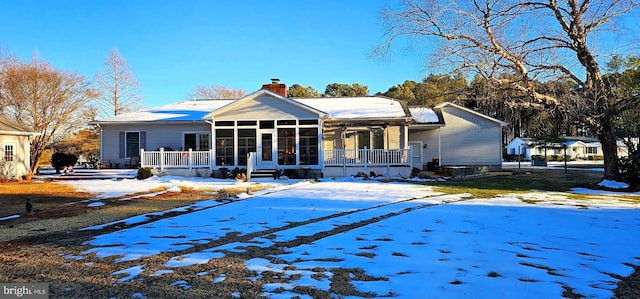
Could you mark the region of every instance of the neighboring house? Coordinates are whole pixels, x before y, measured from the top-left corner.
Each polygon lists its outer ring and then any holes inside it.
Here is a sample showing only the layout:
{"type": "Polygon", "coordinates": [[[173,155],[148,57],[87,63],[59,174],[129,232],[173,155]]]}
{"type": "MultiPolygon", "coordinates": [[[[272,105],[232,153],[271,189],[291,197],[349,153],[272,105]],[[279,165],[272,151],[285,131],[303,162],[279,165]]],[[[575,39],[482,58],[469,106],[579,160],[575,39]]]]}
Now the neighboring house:
{"type": "Polygon", "coordinates": [[[252,170],[294,169],[301,175],[348,176],[360,172],[382,174],[388,176],[409,176],[412,167],[424,168],[428,159],[439,156],[444,165],[466,165],[474,163],[499,167],[502,149],[500,128],[503,123],[454,104],[443,104],[426,113],[436,118],[416,121],[403,102],[385,97],[288,98],[285,88],[269,88],[275,84],[266,84],[263,89],[236,100],[193,100],[111,117],[97,122],[101,129],[101,159],[119,168],[139,160],[142,166],[153,168],[157,173],[207,176],[216,171],[237,167],[252,170]],[[457,138],[464,138],[459,142],[465,150],[456,148],[457,138]],[[478,137],[470,141],[469,136],[478,137]]]}
{"type": "Polygon", "coordinates": [[[0,175],[6,178],[17,178],[30,173],[30,141],[32,137],[37,135],[38,133],[24,126],[4,118],[0,117],[0,175]]]}
{"type": "MultiPolygon", "coordinates": [[[[570,160],[602,160],[603,153],[601,144],[596,138],[567,136],[562,138],[565,142],[546,142],[530,138],[515,137],[506,147],[506,153],[512,160],[517,159],[517,155],[522,155],[522,160],[527,161],[531,160],[533,155],[546,156],[561,156],[565,154],[565,145],[566,147],[566,154],[570,160]]],[[[624,157],[628,156],[627,146],[619,140],[617,144],[618,157],[624,157]]]]}
{"type": "Polygon", "coordinates": [[[412,146],[412,154],[415,161],[421,160],[424,168],[429,162],[443,166],[488,166],[490,170],[500,170],[503,161],[502,152],[502,128],[508,124],[467,108],[451,103],[446,102],[438,105],[432,109],[419,107],[409,108],[414,121],[409,128],[409,139],[412,146]],[[421,154],[417,154],[418,149],[421,154]]]}

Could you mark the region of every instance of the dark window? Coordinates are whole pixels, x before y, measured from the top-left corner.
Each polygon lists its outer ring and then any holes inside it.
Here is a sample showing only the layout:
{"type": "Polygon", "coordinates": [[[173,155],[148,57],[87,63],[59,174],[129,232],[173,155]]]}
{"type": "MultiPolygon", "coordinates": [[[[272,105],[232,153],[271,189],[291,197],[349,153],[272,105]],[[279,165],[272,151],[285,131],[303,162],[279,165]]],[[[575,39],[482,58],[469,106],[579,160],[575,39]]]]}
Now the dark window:
{"type": "Polygon", "coordinates": [[[197,150],[196,146],[197,134],[193,133],[188,133],[190,134],[184,134],[184,150],[190,150],[188,149],[197,150]]]}
{"type": "Polygon", "coordinates": [[[254,126],[258,123],[255,121],[237,121],[237,125],[240,126],[254,126]]]}
{"type": "Polygon", "coordinates": [[[209,139],[210,133],[190,133],[184,134],[184,150],[187,151],[191,149],[195,151],[206,151],[210,149],[209,139]]]}
{"type": "Polygon", "coordinates": [[[291,128],[283,128],[278,130],[278,165],[296,165],[296,159],[295,144],[296,142],[295,129],[291,128]]]}
{"type": "Polygon", "coordinates": [[[296,125],[296,120],[278,120],[277,123],[279,126],[288,125],[296,125]]]}
{"type": "Polygon", "coordinates": [[[248,153],[252,152],[256,152],[256,129],[239,129],[238,132],[238,165],[247,165],[247,157],[248,153]]]}
{"type": "Polygon", "coordinates": [[[302,125],[316,125],[318,124],[318,120],[316,119],[312,120],[299,120],[299,124],[302,125]]]}
{"type": "Polygon", "coordinates": [[[300,140],[300,165],[318,165],[318,132],[317,128],[299,128],[300,140]]]}
{"type": "Polygon", "coordinates": [[[198,136],[199,141],[198,142],[200,151],[205,151],[210,149],[210,134],[208,133],[199,133],[198,136]]]}
{"type": "Polygon", "coordinates": [[[360,149],[364,149],[366,146],[368,150],[369,149],[371,148],[370,143],[370,131],[359,131],[358,133],[357,131],[358,141],[358,148],[360,149]]]}
{"type": "Polygon", "coordinates": [[[274,121],[260,121],[260,128],[263,129],[269,129],[274,128],[274,121]]]}
{"type": "Polygon", "coordinates": [[[140,152],[140,133],[138,132],[126,132],[126,138],[125,136],[126,142],[126,158],[134,157],[138,157],[140,152]]]}
{"type": "Polygon", "coordinates": [[[232,129],[216,129],[216,165],[222,166],[227,165],[234,165],[234,135],[232,129]]]}
{"type": "Polygon", "coordinates": [[[373,134],[373,148],[376,149],[384,149],[384,138],[383,131],[374,131],[373,134]]]}
{"type": "Polygon", "coordinates": [[[215,124],[215,126],[234,126],[234,121],[216,121],[215,124]]]}

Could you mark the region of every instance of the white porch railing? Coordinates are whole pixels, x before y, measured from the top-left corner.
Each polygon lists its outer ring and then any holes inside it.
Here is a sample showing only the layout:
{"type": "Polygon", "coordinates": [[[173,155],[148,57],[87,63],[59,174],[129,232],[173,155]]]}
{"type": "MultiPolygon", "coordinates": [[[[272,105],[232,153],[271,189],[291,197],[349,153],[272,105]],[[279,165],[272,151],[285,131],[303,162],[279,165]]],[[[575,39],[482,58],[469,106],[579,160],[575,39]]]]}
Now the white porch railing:
{"type": "MultiPolygon", "coordinates": [[[[410,149],[365,149],[344,149],[324,150],[324,166],[365,166],[406,166],[410,165],[410,149]]],[[[206,151],[165,151],[162,149],[159,151],[149,151],[141,150],[141,167],[157,168],[161,169],[170,168],[180,168],[184,169],[203,168],[214,169],[213,163],[214,159],[212,150],[206,151]]],[[[256,165],[255,156],[249,158],[253,167],[257,167],[256,165]]]]}
{"type": "Polygon", "coordinates": [[[341,150],[337,149],[324,151],[324,166],[377,166],[400,165],[410,165],[410,149],[365,149],[345,149],[341,150]]]}
{"type": "Polygon", "coordinates": [[[160,151],[146,151],[141,148],[141,167],[158,168],[162,169],[169,168],[186,168],[190,169],[195,168],[210,168],[212,159],[212,151],[195,151],[191,150],[185,151],[165,151],[161,147],[160,151]]]}

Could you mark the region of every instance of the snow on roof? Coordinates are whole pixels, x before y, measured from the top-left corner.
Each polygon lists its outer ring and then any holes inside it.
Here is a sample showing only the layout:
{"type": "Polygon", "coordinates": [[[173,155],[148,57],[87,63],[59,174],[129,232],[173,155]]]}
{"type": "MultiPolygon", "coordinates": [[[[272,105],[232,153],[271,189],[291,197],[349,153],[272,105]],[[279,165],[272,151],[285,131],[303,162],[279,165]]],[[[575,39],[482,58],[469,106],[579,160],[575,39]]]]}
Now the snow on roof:
{"type": "Polygon", "coordinates": [[[411,107],[409,109],[412,116],[415,121],[420,124],[437,123],[439,123],[439,118],[435,111],[433,109],[425,107],[411,107]]]}
{"type": "MultiPolygon", "coordinates": [[[[380,97],[338,97],[336,98],[294,98],[295,101],[326,113],[333,119],[401,118],[406,116],[405,112],[401,104],[396,100],[380,97]]],[[[159,121],[196,121],[203,120],[204,116],[224,106],[233,102],[234,100],[189,100],[178,103],[147,109],[141,111],[128,113],[99,120],[98,122],[136,122],[159,121]]]]}
{"type": "Polygon", "coordinates": [[[100,122],[138,122],[161,121],[202,121],[205,115],[226,105],[234,101],[235,100],[189,100],[181,102],[148,109],[140,111],[128,113],[106,118],[99,121],[100,122]]]}
{"type": "Polygon", "coordinates": [[[324,97],[322,98],[293,98],[298,102],[327,113],[331,119],[362,119],[385,118],[401,118],[406,116],[405,112],[400,102],[392,99],[380,97],[324,97]]]}

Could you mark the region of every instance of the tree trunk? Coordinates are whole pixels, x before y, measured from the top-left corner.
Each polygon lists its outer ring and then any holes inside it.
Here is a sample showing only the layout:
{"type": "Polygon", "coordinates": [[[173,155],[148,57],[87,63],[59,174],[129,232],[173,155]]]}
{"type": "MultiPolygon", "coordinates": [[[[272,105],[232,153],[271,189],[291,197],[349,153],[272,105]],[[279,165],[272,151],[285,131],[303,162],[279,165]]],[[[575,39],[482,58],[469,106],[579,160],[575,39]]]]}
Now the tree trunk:
{"type": "Polygon", "coordinates": [[[601,120],[602,130],[598,137],[602,146],[603,153],[604,157],[604,179],[612,180],[616,180],[620,179],[620,175],[618,162],[617,151],[617,145],[616,136],[614,132],[614,126],[613,122],[610,117],[606,117],[601,120]]]}

